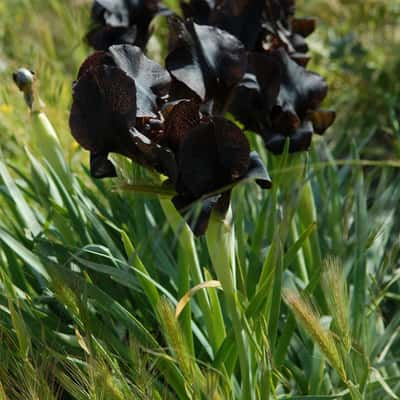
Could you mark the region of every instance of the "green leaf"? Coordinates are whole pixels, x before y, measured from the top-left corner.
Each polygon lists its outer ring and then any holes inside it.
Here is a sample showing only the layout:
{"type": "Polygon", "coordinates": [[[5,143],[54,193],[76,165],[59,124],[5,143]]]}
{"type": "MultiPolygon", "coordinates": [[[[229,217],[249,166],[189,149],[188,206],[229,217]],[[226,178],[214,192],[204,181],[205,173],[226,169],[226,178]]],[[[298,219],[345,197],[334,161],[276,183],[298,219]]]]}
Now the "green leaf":
{"type": "Polygon", "coordinates": [[[9,234],[7,231],[0,227],[0,240],[12,250],[23,260],[30,266],[34,269],[33,270],[46,280],[50,280],[50,277],[39,257],[32,252],[28,249],[20,242],[9,234]]]}
{"type": "Polygon", "coordinates": [[[37,236],[41,232],[41,228],[39,223],[36,217],[31,208],[25,200],[17,186],[14,181],[11,177],[3,161],[0,160],[0,175],[4,182],[10,194],[15,202],[15,206],[21,218],[24,222],[26,227],[30,232],[33,236],[37,236]]]}

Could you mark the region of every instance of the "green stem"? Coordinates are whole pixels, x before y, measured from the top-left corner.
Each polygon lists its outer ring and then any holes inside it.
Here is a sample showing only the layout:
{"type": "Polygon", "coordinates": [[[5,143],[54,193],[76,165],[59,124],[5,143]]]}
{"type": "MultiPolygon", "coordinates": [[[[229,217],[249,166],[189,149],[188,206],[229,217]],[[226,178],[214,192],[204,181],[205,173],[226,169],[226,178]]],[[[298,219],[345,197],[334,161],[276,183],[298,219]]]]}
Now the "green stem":
{"type": "MultiPolygon", "coordinates": [[[[168,200],[164,200],[160,198],[160,203],[168,221],[179,240],[178,257],[178,297],[181,298],[190,290],[190,269],[189,265],[194,264],[198,264],[197,254],[194,247],[194,243],[191,242],[190,237],[185,230],[182,219],[178,219],[172,209],[172,203],[168,200]]],[[[180,317],[181,325],[183,332],[186,341],[191,355],[194,356],[194,345],[191,318],[191,305],[187,304],[180,317]]]]}
{"type": "Polygon", "coordinates": [[[34,131],[34,139],[37,150],[48,163],[60,178],[62,180],[63,184],[70,187],[72,184],[72,176],[64,157],[63,151],[56,132],[53,126],[44,112],[40,111],[32,111],[32,123],[34,131]]]}
{"type": "MultiPolygon", "coordinates": [[[[204,282],[204,280],[195,246],[194,237],[189,227],[169,199],[164,199],[160,197],[160,204],[171,227],[177,236],[182,251],[185,255],[185,263],[188,268],[186,272],[182,270],[188,277],[190,272],[194,285],[196,285],[204,282]]],[[[202,312],[210,343],[215,355],[224,340],[226,335],[225,327],[222,315],[218,310],[213,310],[206,291],[199,291],[197,295],[198,302],[202,312]]],[[[182,285],[181,289],[188,286],[188,281],[181,276],[180,279],[182,285]]]]}
{"type": "MultiPolygon", "coordinates": [[[[310,281],[306,289],[309,294],[314,293],[319,302],[319,304],[324,305],[325,301],[321,288],[319,286],[322,264],[322,258],[320,244],[318,234],[318,227],[310,236],[308,240],[305,244],[306,247],[309,246],[310,252],[303,252],[308,270],[310,281]]],[[[299,216],[299,220],[303,228],[308,226],[312,223],[317,223],[317,213],[311,183],[309,180],[304,187],[301,195],[298,214],[299,216]]]]}
{"type": "Polygon", "coordinates": [[[247,355],[249,351],[246,345],[246,338],[242,326],[241,317],[236,302],[236,292],[232,274],[232,242],[233,238],[231,227],[227,225],[225,220],[215,213],[211,217],[206,236],[208,249],[217,277],[221,284],[231,320],[237,346],[242,380],[242,399],[251,400],[254,398],[254,391],[252,391],[251,378],[250,363],[247,355]]]}
{"type": "MultiPolygon", "coordinates": [[[[179,299],[183,297],[190,289],[190,253],[186,252],[185,248],[179,245],[178,252],[178,295],[179,299]]],[[[182,329],[191,355],[195,355],[193,335],[192,331],[191,308],[190,302],[184,309],[181,314],[180,317],[182,329]]]]}
{"type": "MultiPolygon", "coordinates": [[[[296,255],[296,261],[295,261],[298,273],[301,278],[306,285],[309,283],[309,279],[306,265],[305,263],[303,251],[298,251],[296,255]]],[[[291,222],[291,232],[292,242],[295,243],[299,238],[299,234],[297,224],[295,219],[294,218],[291,222]]]]}
{"type": "Polygon", "coordinates": [[[137,251],[134,246],[126,232],[122,230],[121,234],[121,238],[126,252],[128,257],[129,263],[135,267],[142,275],[138,274],[138,279],[148,300],[153,308],[154,312],[158,313],[158,305],[160,300],[160,296],[155,285],[151,282],[150,278],[150,274],[138,255],[137,251]]]}
{"type": "MultiPolygon", "coordinates": [[[[300,200],[299,209],[299,215],[303,226],[308,226],[312,223],[317,221],[317,215],[314,197],[312,190],[311,182],[309,181],[304,185],[300,200]]],[[[319,244],[318,235],[317,230],[312,233],[310,237],[310,245],[312,250],[313,264],[314,268],[318,267],[321,262],[321,252],[319,244]]]]}

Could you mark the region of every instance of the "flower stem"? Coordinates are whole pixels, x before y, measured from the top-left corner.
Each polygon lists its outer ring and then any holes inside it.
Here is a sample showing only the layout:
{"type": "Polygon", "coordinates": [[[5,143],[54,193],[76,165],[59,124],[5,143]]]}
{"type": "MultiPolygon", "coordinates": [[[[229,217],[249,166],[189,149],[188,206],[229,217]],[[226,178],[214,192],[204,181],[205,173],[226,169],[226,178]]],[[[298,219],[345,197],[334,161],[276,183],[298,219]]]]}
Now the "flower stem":
{"type": "MultiPolygon", "coordinates": [[[[179,225],[180,221],[176,221],[170,207],[170,201],[160,199],[160,203],[169,222],[175,233],[176,233],[179,240],[178,257],[178,297],[181,298],[190,288],[190,269],[189,265],[194,261],[194,256],[197,261],[197,255],[191,248],[191,244],[189,238],[182,229],[181,233],[179,233],[180,228],[179,225]]],[[[182,313],[180,319],[184,337],[188,346],[189,351],[192,356],[194,356],[194,346],[191,319],[191,308],[189,303],[182,313]]]]}
{"type": "Polygon", "coordinates": [[[47,116],[43,111],[32,111],[32,123],[34,131],[34,138],[37,149],[59,177],[64,183],[69,185],[72,183],[70,171],[64,157],[61,145],[57,134],[47,116]]]}
{"type": "MultiPolygon", "coordinates": [[[[180,285],[179,292],[185,294],[189,289],[189,274],[191,275],[194,285],[197,285],[204,282],[204,280],[195,246],[194,237],[188,225],[187,225],[170,200],[160,197],[160,204],[171,227],[175,233],[179,241],[181,258],[180,285]],[[186,274],[187,278],[181,275],[186,274]]],[[[198,302],[203,314],[203,316],[211,346],[215,355],[222,343],[226,335],[223,318],[219,310],[212,310],[209,299],[205,291],[199,291],[197,295],[198,302]]],[[[190,307],[187,312],[190,314],[190,307]]]]}
{"type": "Polygon", "coordinates": [[[241,399],[250,400],[254,398],[254,392],[252,391],[250,362],[247,355],[249,351],[246,347],[246,340],[242,325],[241,316],[236,303],[236,290],[232,272],[232,250],[233,233],[232,229],[221,216],[214,212],[210,220],[209,226],[206,235],[208,249],[217,277],[221,284],[231,320],[237,346],[242,380],[242,392],[241,399]]]}
{"type": "MultiPolygon", "coordinates": [[[[298,214],[300,222],[303,227],[306,227],[313,223],[317,223],[317,216],[314,198],[310,180],[304,186],[301,195],[298,210],[298,214]]],[[[308,239],[311,252],[311,258],[307,263],[311,269],[309,272],[310,282],[308,288],[308,292],[313,292],[319,282],[322,259],[318,235],[318,230],[315,230],[308,239]]]]}

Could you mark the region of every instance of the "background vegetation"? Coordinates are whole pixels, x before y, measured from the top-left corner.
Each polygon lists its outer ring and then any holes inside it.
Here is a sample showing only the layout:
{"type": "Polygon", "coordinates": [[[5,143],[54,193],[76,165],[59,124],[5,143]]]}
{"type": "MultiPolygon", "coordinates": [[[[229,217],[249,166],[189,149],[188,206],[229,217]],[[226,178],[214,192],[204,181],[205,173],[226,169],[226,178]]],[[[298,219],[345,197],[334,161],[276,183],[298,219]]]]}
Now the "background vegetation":
{"type": "MultiPolygon", "coordinates": [[[[93,182],[86,171],[87,157],[72,141],[67,123],[71,96],[71,85],[78,67],[89,51],[82,39],[88,25],[89,6],[85,0],[3,0],[0,4],[0,399],[126,399],[189,398],[222,399],[239,398],[244,375],[238,368],[231,318],[227,318],[229,307],[220,290],[204,289],[195,294],[177,322],[173,308],[189,287],[193,287],[202,273],[208,280],[216,278],[205,240],[198,240],[194,249],[190,233],[167,220],[158,199],[115,190],[116,183],[93,182]],[[62,144],[53,141],[51,151],[63,153],[66,160],[62,171],[56,170],[37,145],[39,132],[10,76],[20,66],[32,67],[39,77],[38,90],[62,144]]],[[[250,184],[236,190],[234,202],[238,296],[236,305],[242,323],[252,340],[248,341],[248,379],[252,380],[253,398],[379,398],[399,398],[400,388],[400,290],[399,279],[400,121],[399,53],[394,50],[400,38],[400,4],[395,1],[306,0],[298,2],[298,14],[317,16],[321,23],[311,38],[312,68],[328,78],[331,87],[328,104],[338,111],[339,120],[309,152],[305,174],[297,157],[268,157],[268,164],[275,186],[273,192],[261,193],[250,184]]],[[[158,41],[153,39],[152,50],[156,52],[158,41]]],[[[266,160],[261,144],[254,142],[266,160]]]]}

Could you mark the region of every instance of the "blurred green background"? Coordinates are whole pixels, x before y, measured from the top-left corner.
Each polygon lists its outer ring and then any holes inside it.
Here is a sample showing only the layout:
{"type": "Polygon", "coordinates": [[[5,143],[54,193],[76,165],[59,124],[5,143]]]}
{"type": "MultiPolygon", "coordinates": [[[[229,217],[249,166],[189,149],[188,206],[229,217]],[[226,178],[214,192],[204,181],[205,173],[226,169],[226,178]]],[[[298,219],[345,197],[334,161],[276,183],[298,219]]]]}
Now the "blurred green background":
{"type": "Polygon", "coordinates": [[[400,87],[398,76],[400,69],[400,1],[374,0],[359,1],[339,0],[326,1],[320,0],[304,0],[298,2],[300,14],[317,16],[319,23],[318,29],[311,37],[310,43],[314,53],[311,67],[327,77],[330,83],[330,95],[328,101],[337,109],[339,119],[328,136],[328,140],[356,140],[360,143],[368,142],[368,148],[364,150],[368,157],[378,158],[399,157],[400,153],[399,142],[399,125],[400,109],[399,105],[400,87]],[[374,140],[367,141],[372,135],[374,140]]]}

